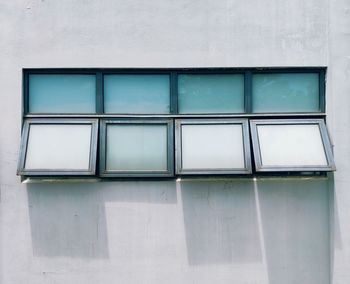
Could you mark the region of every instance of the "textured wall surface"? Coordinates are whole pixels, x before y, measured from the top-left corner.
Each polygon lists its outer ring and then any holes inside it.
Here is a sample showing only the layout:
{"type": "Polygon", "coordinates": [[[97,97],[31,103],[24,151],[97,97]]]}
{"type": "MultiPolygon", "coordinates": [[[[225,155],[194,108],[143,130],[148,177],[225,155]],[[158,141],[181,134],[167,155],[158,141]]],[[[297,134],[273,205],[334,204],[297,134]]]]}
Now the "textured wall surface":
{"type": "Polygon", "coordinates": [[[245,1],[229,0],[218,1],[160,0],[147,1],[137,0],[75,0],[14,0],[0,2],[0,117],[0,283],[5,284],[79,283],[182,284],[230,283],[245,284],[345,284],[350,283],[350,197],[348,174],[350,170],[350,137],[349,133],[350,109],[350,3],[346,0],[245,1]],[[238,179],[190,181],[23,184],[15,174],[20,140],[22,68],[67,67],[212,67],[327,66],[327,119],[334,145],[337,172],[327,178],[300,179],[294,178],[243,180],[238,179]]]}

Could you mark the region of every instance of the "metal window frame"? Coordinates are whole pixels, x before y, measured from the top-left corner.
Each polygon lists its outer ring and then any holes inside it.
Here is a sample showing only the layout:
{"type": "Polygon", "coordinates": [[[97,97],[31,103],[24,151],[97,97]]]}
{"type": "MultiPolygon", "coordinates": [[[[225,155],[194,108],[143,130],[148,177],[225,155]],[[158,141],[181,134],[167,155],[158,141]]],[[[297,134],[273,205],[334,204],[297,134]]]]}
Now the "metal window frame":
{"type": "Polygon", "coordinates": [[[256,172],[302,172],[335,171],[335,165],[332,150],[332,146],[327,129],[324,119],[273,119],[269,120],[250,120],[250,124],[253,150],[255,165],[256,172]],[[313,125],[317,124],[319,127],[321,138],[323,145],[328,165],[326,166],[320,166],[316,165],[312,166],[264,166],[262,162],[261,155],[259,140],[258,130],[257,129],[259,125],[313,125]]]}
{"type": "Polygon", "coordinates": [[[175,138],[176,164],[176,174],[181,175],[243,175],[252,173],[251,159],[250,150],[250,140],[248,119],[176,119],[175,124],[175,128],[176,134],[175,138]],[[221,169],[183,169],[182,164],[182,125],[226,125],[228,124],[235,125],[237,124],[242,125],[243,146],[245,167],[243,168],[221,169]]]}
{"type": "Polygon", "coordinates": [[[24,122],[20,150],[17,172],[17,175],[30,176],[92,176],[96,174],[97,151],[98,123],[98,119],[45,119],[39,118],[37,119],[26,119],[24,122]],[[25,166],[27,151],[28,142],[30,133],[30,126],[33,125],[84,125],[88,124],[91,125],[91,129],[89,161],[89,169],[87,170],[67,169],[63,170],[51,169],[34,169],[27,170],[25,166]]]}
{"type": "Polygon", "coordinates": [[[100,171],[99,176],[104,177],[120,177],[124,178],[137,177],[174,177],[174,153],[173,120],[169,119],[104,119],[100,119],[100,164],[100,171]],[[133,171],[117,170],[107,170],[106,166],[106,162],[107,134],[107,126],[112,124],[125,125],[167,125],[167,171],[157,171],[153,170],[149,171],[143,171],[137,170],[133,171]]]}

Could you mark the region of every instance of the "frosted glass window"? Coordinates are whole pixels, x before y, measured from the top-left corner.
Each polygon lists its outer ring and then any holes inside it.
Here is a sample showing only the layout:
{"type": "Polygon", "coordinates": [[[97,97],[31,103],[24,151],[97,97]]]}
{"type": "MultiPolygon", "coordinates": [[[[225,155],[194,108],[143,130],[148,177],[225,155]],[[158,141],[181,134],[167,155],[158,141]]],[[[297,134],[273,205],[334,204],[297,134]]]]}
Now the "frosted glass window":
{"type": "Polygon", "coordinates": [[[251,125],[254,154],[257,171],[329,171],[335,169],[331,146],[327,130],[323,119],[309,119],[308,121],[302,120],[252,120],[251,125]]]}
{"type": "Polygon", "coordinates": [[[245,119],[220,119],[198,120],[192,119],[180,119],[176,121],[176,152],[177,154],[176,167],[177,174],[246,174],[251,173],[251,167],[249,146],[249,132],[248,121],[245,119]]]}
{"type": "Polygon", "coordinates": [[[83,75],[69,74],[65,75],[37,74],[33,75],[29,75],[29,113],[95,113],[96,105],[96,80],[95,75],[83,75]]]}
{"type": "Polygon", "coordinates": [[[116,124],[107,125],[106,136],[106,167],[107,171],[122,171],[126,172],[135,171],[167,171],[167,167],[168,159],[167,155],[168,151],[167,145],[167,125],[116,124]]]}
{"type": "Polygon", "coordinates": [[[134,113],[147,114],[151,113],[156,114],[165,114],[170,113],[170,86],[169,75],[104,75],[104,108],[106,113],[134,113]]]}
{"type": "Polygon", "coordinates": [[[37,170],[41,169],[52,170],[88,170],[89,168],[91,133],[92,125],[60,125],[46,124],[41,125],[36,124],[30,125],[25,163],[25,170],[37,170]]]}
{"type": "Polygon", "coordinates": [[[244,158],[242,125],[182,125],[182,165],[183,169],[220,169],[243,168],[245,167],[244,158]]]}
{"type": "Polygon", "coordinates": [[[280,112],[316,112],[320,111],[320,101],[319,78],[319,73],[284,73],[274,74],[269,74],[254,74],[252,80],[252,104],[253,112],[257,113],[280,112]]]}
{"type": "Polygon", "coordinates": [[[17,174],[28,176],[79,176],[94,175],[96,167],[97,138],[98,128],[98,119],[27,119],[24,123],[17,174]]]}
{"type": "Polygon", "coordinates": [[[205,75],[178,75],[178,103],[179,113],[183,114],[188,113],[240,113],[244,112],[244,76],[239,74],[216,74],[218,75],[210,74],[205,75]]]}
{"type": "Polygon", "coordinates": [[[262,164],[265,166],[311,166],[315,165],[324,166],[328,165],[320,132],[319,125],[315,124],[313,125],[260,125],[257,127],[260,147],[262,164]]]}

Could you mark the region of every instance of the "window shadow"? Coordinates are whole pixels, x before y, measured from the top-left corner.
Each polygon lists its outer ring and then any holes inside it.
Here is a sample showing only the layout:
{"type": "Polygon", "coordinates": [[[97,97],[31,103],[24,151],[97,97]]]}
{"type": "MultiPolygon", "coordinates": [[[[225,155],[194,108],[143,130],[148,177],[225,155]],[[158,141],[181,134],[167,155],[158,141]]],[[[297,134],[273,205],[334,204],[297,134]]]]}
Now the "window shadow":
{"type": "MultiPolygon", "coordinates": [[[[338,198],[334,182],[334,176],[333,172],[328,174],[329,178],[329,192],[330,214],[330,221],[331,243],[331,253],[330,257],[331,261],[331,281],[333,281],[335,264],[334,260],[336,256],[336,251],[342,250],[343,246],[342,241],[342,232],[340,227],[338,205],[338,198]]],[[[346,182],[338,181],[337,184],[339,186],[343,186],[348,187],[348,183],[346,182]]]]}
{"type": "Polygon", "coordinates": [[[176,186],[176,180],[152,181],[148,181],[142,180],[140,181],[103,182],[96,186],[101,190],[103,197],[104,201],[109,202],[109,201],[126,202],[153,203],[168,204],[173,204],[177,203],[176,186]]]}
{"type": "Polygon", "coordinates": [[[34,256],[45,257],[57,257],[61,256],[85,258],[109,258],[108,246],[107,227],[105,204],[109,202],[121,203],[125,202],[146,203],[177,203],[175,181],[143,182],[111,182],[89,183],[63,183],[27,184],[30,222],[33,252],[34,256]]]}
{"type": "Polygon", "coordinates": [[[189,265],[204,265],[208,264],[261,262],[262,257],[260,244],[253,184],[252,181],[239,181],[181,181],[178,186],[181,187],[181,194],[183,205],[183,209],[188,259],[189,265]]]}
{"type": "Polygon", "coordinates": [[[91,184],[27,184],[30,222],[33,250],[34,256],[41,256],[50,257],[63,256],[93,258],[104,258],[108,257],[108,247],[106,229],[106,221],[103,201],[100,192],[91,184]]]}
{"type": "Polygon", "coordinates": [[[262,231],[264,242],[265,259],[268,272],[269,284],[278,284],[282,283],[287,284],[301,283],[316,284],[328,284],[330,277],[330,246],[329,211],[329,193],[328,182],[326,178],[306,179],[271,179],[259,180],[256,182],[257,194],[257,198],[261,212],[262,231]]]}

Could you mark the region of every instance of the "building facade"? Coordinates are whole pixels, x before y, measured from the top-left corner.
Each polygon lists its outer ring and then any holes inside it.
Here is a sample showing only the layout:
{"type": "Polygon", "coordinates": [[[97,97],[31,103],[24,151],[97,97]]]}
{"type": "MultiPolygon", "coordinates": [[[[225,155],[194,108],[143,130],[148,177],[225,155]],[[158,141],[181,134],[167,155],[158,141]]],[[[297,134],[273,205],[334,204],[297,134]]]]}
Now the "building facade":
{"type": "Polygon", "coordinates": [[[350,282],[350,194],[348,190],[349,155],[350,63],[350,2],[342,0],[280,1],[178,1],[81,1],[19,0],[0,3],[0,82],[2,93],[0,135],[0,279],[3,284],[31,283],[153,283],[231,283],[246,284],[309,283],[345,284],[350,282]],[[325,118],[333,147],[336,170],[325,175],[296,175],[232,177],[211,176],[194,179],[154,179],[50,181],[26,183],[16,173],[19,156],[23,118],[23,69],[42,68],[160,68],[278,68],[320,68],[325,70],[325,118]]]}

